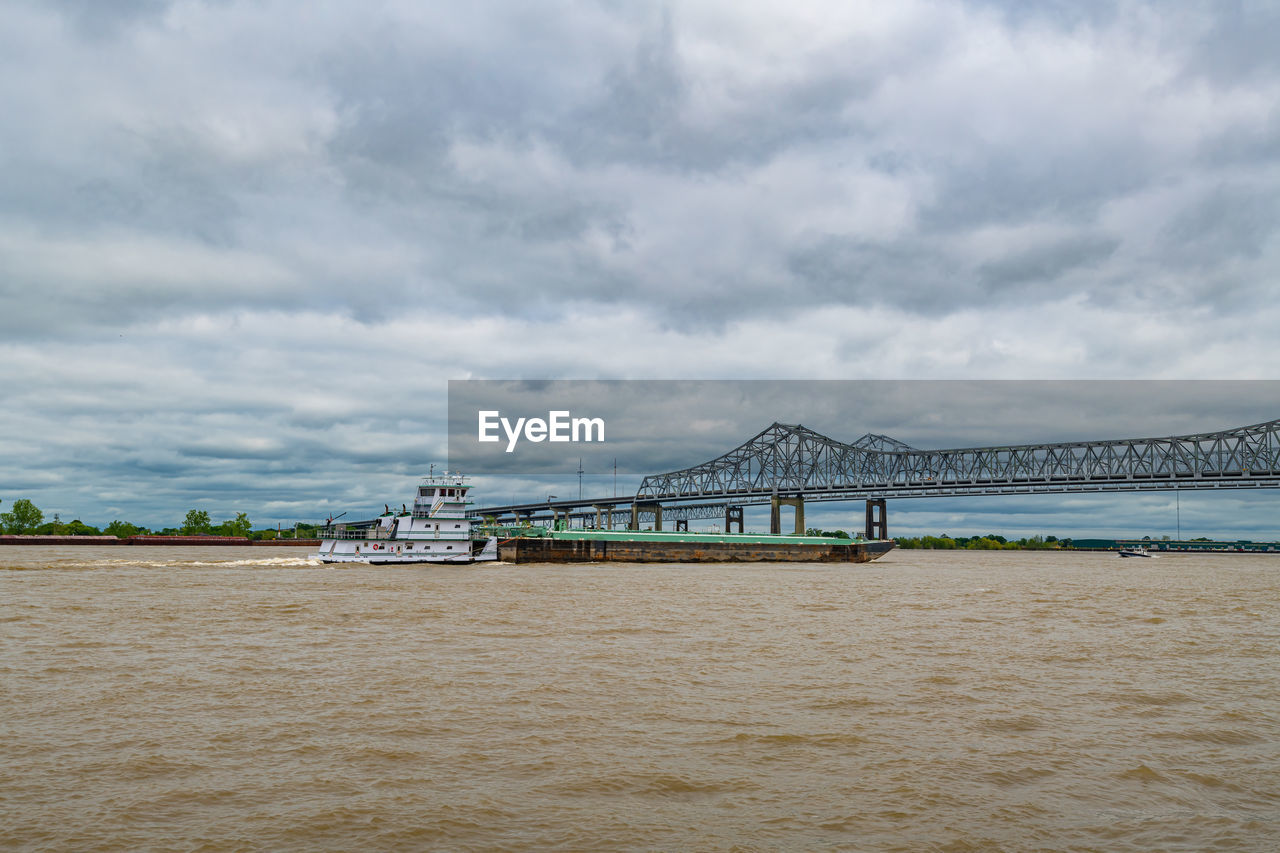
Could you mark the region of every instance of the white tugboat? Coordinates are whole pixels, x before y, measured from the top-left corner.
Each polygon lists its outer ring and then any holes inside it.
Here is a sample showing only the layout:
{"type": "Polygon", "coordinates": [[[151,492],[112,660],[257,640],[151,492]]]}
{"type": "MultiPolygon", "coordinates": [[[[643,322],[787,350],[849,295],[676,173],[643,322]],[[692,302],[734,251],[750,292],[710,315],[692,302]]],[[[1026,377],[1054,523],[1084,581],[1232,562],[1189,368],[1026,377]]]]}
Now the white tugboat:
{"type": "Polygon", "coordinates": [[[474,536],[471,521],[466,515],[468,485],[464,476],[457,474],[436,475],[432,473],[419,486],[411,509],[402,506],[401,512],[388,507],[384,514],[372,520],[341,523],[331,520],[322,530],[320,551],[313,558],[329,563],[399,564],[404,563],[465,563],[497,559],[497,537],[474,536]]]}

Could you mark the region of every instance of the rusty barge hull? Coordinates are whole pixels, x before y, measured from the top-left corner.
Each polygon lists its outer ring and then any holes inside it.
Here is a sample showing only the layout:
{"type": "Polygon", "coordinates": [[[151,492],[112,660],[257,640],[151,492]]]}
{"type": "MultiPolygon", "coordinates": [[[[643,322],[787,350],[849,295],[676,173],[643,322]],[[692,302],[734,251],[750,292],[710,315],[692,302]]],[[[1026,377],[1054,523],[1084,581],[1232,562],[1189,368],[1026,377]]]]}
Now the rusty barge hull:
{"type": "Polygon", "coordinates": [[[846,544],[768,543],[750,542],[643,541],[535,538],[516,538],[499,543],[499,561],[511,563],[579,563],[602,562],[656,563],[746,562],[861,563],[876,559],[895,547],[892,541],[853,542],[846,544]]]}

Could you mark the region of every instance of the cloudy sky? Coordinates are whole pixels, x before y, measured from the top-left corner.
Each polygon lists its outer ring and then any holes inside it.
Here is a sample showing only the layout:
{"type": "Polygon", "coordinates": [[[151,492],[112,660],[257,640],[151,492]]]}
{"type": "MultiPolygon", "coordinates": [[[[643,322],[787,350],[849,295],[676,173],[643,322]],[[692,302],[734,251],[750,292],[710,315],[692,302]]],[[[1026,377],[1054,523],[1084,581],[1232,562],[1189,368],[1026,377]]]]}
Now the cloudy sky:
{"type": "MultiPolygon", "coordinates": [[[[1280,235],[1280,11],[1265,2],[874,2],[504,3],[8,0],[0,11],[0,297],[0,500],[30,497],[50,515],[171,525],[196,506],[221,519],[243,510],[260,526],[403,499],[427,464],[445,460],[446,380],[464,378],[1265,378],[1278,376],[1280,235]]],[[[961,505],[948,532],[996,527],[995,503],[961,505]]]]}

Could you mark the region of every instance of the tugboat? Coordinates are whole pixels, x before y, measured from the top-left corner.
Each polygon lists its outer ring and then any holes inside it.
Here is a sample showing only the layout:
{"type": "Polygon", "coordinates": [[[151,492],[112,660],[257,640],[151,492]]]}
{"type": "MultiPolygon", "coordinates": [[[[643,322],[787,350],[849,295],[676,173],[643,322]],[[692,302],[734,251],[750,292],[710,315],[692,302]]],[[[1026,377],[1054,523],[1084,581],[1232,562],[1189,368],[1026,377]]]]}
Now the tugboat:
{"type": "Polygon", "coordinates": [[[401,511],[393,511],[388,504],[382,516],[370,520],[341,523],[331,518],[322,530],[320,551],[312,557],[326,563],[403,564],[424,563],[465,563],[496,560],[498,555],[498,538],[473,533],[471,519],[466,517],[468,484],[461,474],[435,475],[433,471],[419,486],[411,510],[402,504],[401,511]]]}

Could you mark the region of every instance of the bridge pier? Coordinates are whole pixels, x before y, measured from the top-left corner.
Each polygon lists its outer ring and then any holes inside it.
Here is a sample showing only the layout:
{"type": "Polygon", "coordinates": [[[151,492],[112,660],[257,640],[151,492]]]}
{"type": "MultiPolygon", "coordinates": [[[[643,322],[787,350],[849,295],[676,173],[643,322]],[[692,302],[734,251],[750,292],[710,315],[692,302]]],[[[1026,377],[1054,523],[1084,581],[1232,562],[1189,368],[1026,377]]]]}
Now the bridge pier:
{"type": "Polygon", "coordinates": [[[799,496],[791,497],[781,497],[775,494],[771,499],[770,533],[777,535],[781,533],[781,518],[780,507],[785,506],[791,506],[795,508],[795,535],[803,535],[805,531],[804,520],[804,509],[803,498],[799,496]]]}
{"type": "Polygon", "coordinates": [[[732,527],[736,523],[738,533],[744,533],[743,507],[739,506],[726,506],[725,523],[724,529],[727,534],[733,532],[732,527]]]}
{"type": "MultiPolygon", "coordinates": [[[[651,509],[654,513],[654,531],[662,531],[662,509],[660,504],[656,503],[644,504],[644,509],[651,509]]],[[[631,509],[631,521],[628,529],[633,530],[640,530],[640,524],[639,518],[641,509],[641,504],[637,503],[633,503],[631,509]]]]}
{"type": "Polygon", "coordinates": [[[675,523],[675,530],[678,532],[688,532],[688,519],[677,519],[675,523]]]}
{"type": "Polygon", "coordinates": [[[870,540],[879,540],[888,539],[887,526],[887,511],[886,500],[882,499],[868,499],[866,502],[865,537],[870,540]]]}
{"type": "Polygon", "coordinates": [[[604,520],[603,529],[613,530],[613,523],[614,505],[602,505],[598,504],[593,506],[596,512],[596,529],[602,529],[602,515],[604,520]]]}

